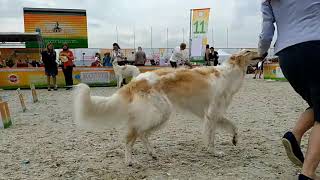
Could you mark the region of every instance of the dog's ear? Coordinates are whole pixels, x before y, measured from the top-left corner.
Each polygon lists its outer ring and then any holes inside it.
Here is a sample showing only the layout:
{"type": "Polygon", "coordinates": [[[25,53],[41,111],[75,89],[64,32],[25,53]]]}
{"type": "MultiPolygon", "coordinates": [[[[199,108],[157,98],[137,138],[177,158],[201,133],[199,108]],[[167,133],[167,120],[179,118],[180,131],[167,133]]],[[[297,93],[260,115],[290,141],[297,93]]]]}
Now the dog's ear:
{"type": "Polygon", "coordinates": [[[231,60],[231,64],[237,65],[241,68],[243,68],[246,64],[245,60],[243,56],[244,55],[236,54],[234,56],[233,54],[230,58],[231,60]]]}

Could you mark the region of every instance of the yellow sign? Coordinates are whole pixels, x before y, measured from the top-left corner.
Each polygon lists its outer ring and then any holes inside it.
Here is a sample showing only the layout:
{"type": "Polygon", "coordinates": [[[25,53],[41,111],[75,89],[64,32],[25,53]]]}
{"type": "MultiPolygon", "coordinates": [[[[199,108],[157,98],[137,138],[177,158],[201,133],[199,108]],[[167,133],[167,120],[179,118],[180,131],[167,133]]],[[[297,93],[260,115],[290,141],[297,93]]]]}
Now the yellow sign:
{"type": "Polygon", "coordinates": [[[206,9],[193,9],[192,12],[192,27],[191,52],[191,56],[193,61],[203,61],[204,59],[204,50],[207,43],[208,45],[208,40],[207,36],[208,26],[209,21],[210,9],[208,8],[204,8],[206,9]]]}
{"type": "Polygon", "coordinates": [[[209,8],[204,8],[206,9],[193,9],[192,23],[193,25],[193,36],[196,36],[200,34],[206,34],[208,30],[208,26],[210,10],[209,8]]]}
{"type": "Polygon", "coordinates": [[[265,62],[263,69],[263,71],[264,79],[279,80],[286,80],[286,78],[284,77],[280,67],[278,63],[266,64],[265,62]]]}

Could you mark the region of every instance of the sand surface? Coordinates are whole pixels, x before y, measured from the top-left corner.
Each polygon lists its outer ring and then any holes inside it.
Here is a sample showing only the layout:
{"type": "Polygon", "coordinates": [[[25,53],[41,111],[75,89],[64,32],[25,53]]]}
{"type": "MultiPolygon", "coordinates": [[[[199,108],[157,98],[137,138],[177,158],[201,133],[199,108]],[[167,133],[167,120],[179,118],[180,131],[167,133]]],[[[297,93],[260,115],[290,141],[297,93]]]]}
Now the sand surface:
{"type": "MultiPolygon", "coordinates": [[[[301,98],[297,96],[287,82],[267,82],[263,80],[254,80],[248,77],[240,91],[235,97],[227,115],[238,126],[240,138],[238,146],[233,146],[231,142],[231,136],[222,130],[217,133],[215,151],[222,151],[225,155],[219,156],[202,150],[201,121],[191,116],[186,116],[179,112],[170,121],[165,128],[153,134],[150,139],[158,155],[158,160],[154,160],[148,156],[140,140],[134,145],[134,155],[135,163],[133,167],[127,167],[124,162],[124,145],[123,141],[124,131],[116,129],[105,129],[99,132],[79,129],[74,125],[71,112],[72,108],[72,92],[61,89],[56,92],[49,92],[43,89],[38,91],[40,102],[33,104],[30,98],[31,92],[27,90],[22,91],[27,103],[28,111],[23,113],[15,91],[0,91],[1,95],[7,97],[14,124],[10,129],[0,130],[0,179],[136,179],[263,179],[291,179],[298,173],[300,169],[292,165],[286,157],[280,139],[284,133],[292,127],[298,116],[307,106],[301,98]]],[[[117,89],[102,87],[100,88],[92,88],[92,94],[104,96],[113,94],[117,89]]],[[[308,135],[303,141],[302,146],[305,152],[308,135]]]]}

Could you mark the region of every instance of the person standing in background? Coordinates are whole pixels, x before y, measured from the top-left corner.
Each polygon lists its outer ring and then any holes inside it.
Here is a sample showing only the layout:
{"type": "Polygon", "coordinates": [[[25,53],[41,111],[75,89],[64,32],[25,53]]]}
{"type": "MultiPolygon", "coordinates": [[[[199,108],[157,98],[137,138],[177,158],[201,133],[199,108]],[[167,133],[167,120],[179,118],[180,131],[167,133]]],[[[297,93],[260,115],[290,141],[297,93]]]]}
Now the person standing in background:
{"type": "Polygon", "coordinates": [[[63,64],[62,69],[64,74],[66,86],[66,90],[68,90],[72,88],[73,84],[73,69],[74,65],[73,60],[74,60],[74,56],[71,50],[69,50],[69,48],[67,44],[64,44],[63,46],[63,50],[61,51],[59,55],[59,59],[63,64]]]}
{"type": "Polygon", "coordinates": [[[170,59],[170,63],[173,68],[177,68],[178,64],[185,65],[189,66],[191,68],[192,66],[189,61],[189,58],[188,53],[186,49],[186,44],[181,42],[180,47],[176,47],[170,59]]]}
{"type": "Polygon", "coordinates": [[[259,79],[261,79],[261,75],[263,74],[263,68],[265,60],[263,60],[259,61],[256,65],[255,76],[254,75],[253,79],[256,79],[258,74],[259,74],[259,79]]]}
{"type": "MultiPolygon", "coordinates": [[[[124,66],[126,65],[124,56],[122,52],[121,53],[121,49],[120,47],[117,43],[113,43],[112,59],[112,63],[116,63],[115,62],[120,66],[124,66]]],[[[126,84],[126,80],[124,77],[123,82],[123,84],[126,84]]]]}
{"type": "Polygon", "coordinates": [[[107,66],[111,67],[112,66],[110,52],[108,52],[104,54],[103,62],[103,66],[107,66]]]}
{"type": "Polygon", "coordinates": [[[94,62],[92,62],[91,67],[101,67],[102,66],[101,61],[100,54],[98,53],[95,54],[94,62]]]}
{"type": "Polygon", "coordinates": [[[206,46],[204,60],[205,60],[205,64],[206,66],[210,66],[210,47],[208,43],[206,46]]]}
{"type": "Polygon", "coordinates": [[[113,44],[112,58],[112,62],[115,61],[116,61],[118,65],[123,66],[125,65],[125,61],[123,53],[122,54],[120,46],[116,43],[113,44]]]}
{"type": "Polygon", "coordinates": [[[46,50],[42,51],[42,60],[44,64],[45,69],[45,73],[47,77],[47,81],[48,91],[51,91],[51,87],[50,80],[52,76],[53,85],[55,91],[59,89],[57,89],[56,77],[58,74],[58,65],[56,61],[56,53],[52,44],[50,42],[47,46],[46,50]]]}
{"type": "Polygon", "coordinates": [[[210,50],[209,58],[210,64],[210,66],[212,62],[215,67],[216,65],[217,67],[218,63],[219,56],[217,51],[215,51],[214,47],[211,47],[210,50]]]}
{"type": "Polygon", "coordinates": [[[280,67],[285,77],[296,92],[308,103],[309,107],[301,114],[292,131],[286,132],[282,139],[288,158],[296,165],[302,167],[301,175],[299,173],[299,180],[320,179],[315,173],[320,161],[320,78],[319,74],[320,60],[320,0],[263,0],[261,4],[262,18],[262,31],[259,37],[258,51],[261,57],[265,58],[273,38],[276,24],[277,28],[277,40],[275,44],[275,53],[279,58],[280,67]],[[300,143],[303,135],[312,128],[309,139],[307,152],[305,158],[300,147],[300,143]]]}
{"type": "Polygon", "coordinates": [[[147,59],[146,60],[146,55],[144,51],[143,52],[142,47],[138,47],[138,51],[135,55],[135,66],[144,66],[147,59]]]}

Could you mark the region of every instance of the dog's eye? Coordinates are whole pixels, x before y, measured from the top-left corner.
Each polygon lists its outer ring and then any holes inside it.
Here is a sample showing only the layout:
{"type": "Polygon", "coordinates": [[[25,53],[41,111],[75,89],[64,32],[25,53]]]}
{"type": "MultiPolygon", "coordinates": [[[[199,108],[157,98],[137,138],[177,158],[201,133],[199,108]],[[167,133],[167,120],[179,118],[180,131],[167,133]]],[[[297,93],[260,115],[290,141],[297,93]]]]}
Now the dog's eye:
{"type": "Polygon", "coordinates": [[[247,50],[246,53],[250,53],[252,51],[247,50]]]}

